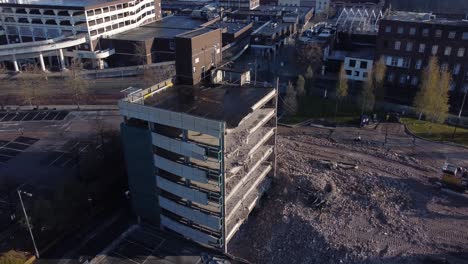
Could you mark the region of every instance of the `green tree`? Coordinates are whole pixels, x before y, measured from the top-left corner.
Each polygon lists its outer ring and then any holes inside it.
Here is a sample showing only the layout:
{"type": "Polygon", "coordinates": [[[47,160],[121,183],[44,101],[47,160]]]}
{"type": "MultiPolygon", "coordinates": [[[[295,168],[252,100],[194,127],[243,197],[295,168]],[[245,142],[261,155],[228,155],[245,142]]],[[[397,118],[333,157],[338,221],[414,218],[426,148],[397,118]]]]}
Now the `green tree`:
{"type": "Polygon", "coordinates": [[[80,109],[80,105],[83,100],[85,100],[88,94],[89,82],[83,76],[83,72],[84,66],[79,59],[74,59],[71,63],[67,74],[65,83],[67,88],[71,90],[74,102],[79,110],[80,109]]]}
{"type": "Polygon", "coordinates": [[[374,109],[375,101],[374,89],[375,83],[373,72],[371,71],[368,76],[363,85],[363,88],[361,94],[361,104],[362,102],[361,110],[361,114],[362,114],[366,111],[371,111],[374,109]]]}
{"type": "Polygon", "coordinates": [[[286,92],[286,96],[283,102],[284,108],[287,114],[289,115],[293,115],[297,113],[298,109],[297,94],[291,82],[289,82],[287,88],[286,92]]]}
{"type": "Polygon", "coordinates": [[[384,57],[382,56],[375,64],[372,71],[372,75],[375,88],[375,97],[376,101],[384,101],[385,97],[385,91],[384,82],[386,74],[387,68],[384,57]]]}
{"type": "Polygon", "coordinates": [[[302,97],[306,94],[305,85],[305,80],[303,76],[301,75],[299,75],[297,80],[296,87],[297,96],[302,97]]]}
{"type": "Polygon", "coordinates": [[[344,64],[342,64],[340,70],[339,77],[336,88],[336,97],[335,102],[336,100],[335,113],[335,121],[336,123],[336,118],[338,111],[339,102],[343,100],[348,94],[348,78],[346,72],[344,68],[344,64]]]}
{"type": "Polygon", "coordinates": [[[450,86],[451,78],[449,73],[445,71],[441,73],[439,64],[437,58],[433,56],[431,57],[427,66],[423,72],[421,85],[419,90],[415,97],[413,105],[420,114],[420,120],[423,114],[425,115],[427,120],[440,123],[444,122],[447,116],[449,107],[448,102],[448,93],[450,86]]]}
{"type": "Polygon", "coordinates": [[[449,93],[450,87],[452,80],[452,76],[450,72],[446,70],[445,70],[441,72],[440,81],[437,93],[438,93],[437,100],[436,110],[438,114],[437,119],[436,117],[436,122],[441,123],[445,122],[448,116],[450,106],[449,103],[449,93]]]}

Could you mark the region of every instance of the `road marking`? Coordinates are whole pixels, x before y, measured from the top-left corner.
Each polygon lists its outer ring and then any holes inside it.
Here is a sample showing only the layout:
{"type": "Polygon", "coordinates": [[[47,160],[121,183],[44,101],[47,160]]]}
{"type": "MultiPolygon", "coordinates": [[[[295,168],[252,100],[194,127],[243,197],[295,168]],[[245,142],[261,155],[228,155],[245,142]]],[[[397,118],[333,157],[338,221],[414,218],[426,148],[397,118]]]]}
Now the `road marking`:
{"type": "Polygon", "coordinates": [[[121,254],[114,251],[111,251],[111,253],[115,254],[123,258],[127,258],[126,259],[131,261],[137,264],[143,264],[136,261],[121,254]]]}

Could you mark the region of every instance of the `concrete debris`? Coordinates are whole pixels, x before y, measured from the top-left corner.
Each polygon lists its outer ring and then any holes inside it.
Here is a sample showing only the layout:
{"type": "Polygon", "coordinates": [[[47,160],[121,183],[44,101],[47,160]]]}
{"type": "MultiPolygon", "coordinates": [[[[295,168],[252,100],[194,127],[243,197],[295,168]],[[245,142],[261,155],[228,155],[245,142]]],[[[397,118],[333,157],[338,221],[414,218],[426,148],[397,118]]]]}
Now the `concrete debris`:
{"type": "Polygon", "coordinates": [[[277,175],[268,194],[231,241],[229,247],[232,254],[256,263],[387,263],[425,263],[429,259],[443,259],[450,263],[468,263],[468,213],[467,200],[441,192],[430,180],[439,177],[439,166],[447,159],[463,166],[467,166],[468,149],[436,144],[418,140],[415,146],[406,144],[414,141],[404,134],[404,130],[397,126],[391,135],[389,129],[371,130],[352,128],[338,128],[330,134],[330,130],[310,127],[298,128],[281,128],[277,141],[278,154],[277,175]],[[352,136],[359,133],[365,141],[355,144],[352,136]],[[381,147],[383,139],[393,147],[381,147]],[[364,144],[370,140],[377,144],[364,144]]]}

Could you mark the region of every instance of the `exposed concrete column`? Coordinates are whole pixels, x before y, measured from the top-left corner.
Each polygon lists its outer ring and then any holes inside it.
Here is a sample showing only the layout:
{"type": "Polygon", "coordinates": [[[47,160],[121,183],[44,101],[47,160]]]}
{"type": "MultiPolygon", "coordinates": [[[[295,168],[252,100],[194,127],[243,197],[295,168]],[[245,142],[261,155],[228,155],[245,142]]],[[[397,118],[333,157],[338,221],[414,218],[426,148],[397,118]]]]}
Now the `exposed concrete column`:
{"type": "Polygon", "coordinates": [[[66,68],[64,56],[63,51],[62,49],[59,49],[59,58],[61,70],[65,70],[66,68]]]}
{"type": "Polygon", "coordinates": [[[94,68],[103,69],[104,69],[104,61],[102,59],[98,59],[94,62],[96,63],[96,67],[94,68]]]}
{"type": "Polygon", "coordinates": [[[15,72],[19,72],[20,71],[19,68],[17,60],[15,55],[13,55],[13,63],[15,72]]]}
{"type": "Polygon", "coordinates": [[[44,62],[44,58],[42,53],[39,53],[39,59],[41,67],[42,72],[43,71],[46,71],[45,63],[44,62]]]}

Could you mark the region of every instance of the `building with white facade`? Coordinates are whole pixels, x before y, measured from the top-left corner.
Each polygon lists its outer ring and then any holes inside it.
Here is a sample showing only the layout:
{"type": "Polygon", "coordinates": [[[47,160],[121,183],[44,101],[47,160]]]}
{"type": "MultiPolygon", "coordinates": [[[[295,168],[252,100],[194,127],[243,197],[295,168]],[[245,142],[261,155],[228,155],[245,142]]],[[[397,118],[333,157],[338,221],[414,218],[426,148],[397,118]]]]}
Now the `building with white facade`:
{"type": "Polygon", "coordinates": [[[360,81],[366,81],[371,72],[373,67],[374,52],[371,50],[364,49],[358,52],[350,52],[345,56],[344,61],[344,67],[347,76],[349,80],[360,81]]]}
{"type": "Polygon", "coordinates": [[[222,8],[240,9],[244,9],[251,10],[257,8],[260,4],[260,0],[218,0],[219,6],[224,7],[222,8]]]}
{"type": "Polygon", "coordinates": [[[98,44],[100,38],[109,36],[136,28],[160,19],[161,15],[160,0],[49,0],[1,0],[0,5],[0,44],[0,61],[11,62],[15,71],[20,71],[20,62],[38,59],[42,69],[46,71],[46,63],[43,58],[48,56],[48,63],[53,64],[56,60],[62,69],[66,67],[67,58],[78,58],[90,60],[95,67],[103,68],[103,59],[113,54],[113,50],[101,50],[98,44]]]}

